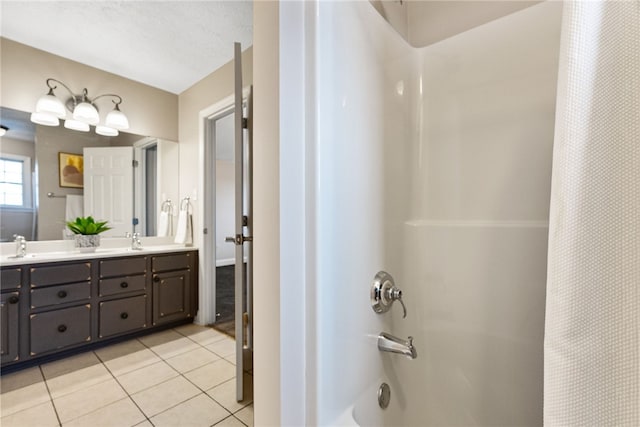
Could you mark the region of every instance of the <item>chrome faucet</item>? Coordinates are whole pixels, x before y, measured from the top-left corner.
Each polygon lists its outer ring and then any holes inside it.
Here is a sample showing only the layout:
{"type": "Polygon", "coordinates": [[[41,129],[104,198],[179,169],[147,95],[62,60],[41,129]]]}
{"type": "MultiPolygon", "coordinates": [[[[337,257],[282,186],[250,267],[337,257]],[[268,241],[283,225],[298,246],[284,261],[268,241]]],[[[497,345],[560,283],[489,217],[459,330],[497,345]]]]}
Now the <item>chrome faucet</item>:
{"type": "Polygon", "coordinates": [[[142,250],[142,244],[140,238],[140,233],[136,232],[131,237],[131,249],[134,250],[142,250]]]}
{"type": "Polygon", "coordinates": [[[21,258],[26,256],[26,250],[27,250],[25,237],[20,235],[14,235],[14,240],[16,243],[16,257],[21,258]]]}
{"type": "Polygon", "coordinates": [[[393,277],[388,273],[384,271],[380,271],[375,276],[370,295],[372,307],[376,313],[384,313],[391,309],[394,301],[399,301],[402,306],[404,319],[407,315],[406,307],[402,299],[402,291],[396,287],[393,277]]]}
{"type": "Polygon", "coordinates": [[[409,336],[407,341],[403,340],[385,332],[381,332],[378,337],[378,350],[385,352],[389,352],[401,354],[411,359],[417,359],[417,351],[413,345],[413,337],[409,336]]]}

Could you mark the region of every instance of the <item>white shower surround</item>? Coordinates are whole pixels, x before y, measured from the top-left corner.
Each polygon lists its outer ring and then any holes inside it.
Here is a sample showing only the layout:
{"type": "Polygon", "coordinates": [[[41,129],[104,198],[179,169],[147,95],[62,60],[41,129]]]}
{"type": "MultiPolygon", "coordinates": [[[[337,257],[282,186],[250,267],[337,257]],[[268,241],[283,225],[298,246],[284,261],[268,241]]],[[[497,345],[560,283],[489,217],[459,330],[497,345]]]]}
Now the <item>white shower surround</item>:
{"type": "Polygon", "coordinates": [[[306,301],[310,306],[307,333],[307,367],[318,372],[307,375],[307,422],[333,426],[342,414],[351,413],[359,425],[540,425],[542,420],[543,339],[549,195],[560,27],[561,4],[545,2],[422,49],[410,48],[366,2],[321,2],[307,5],[306,45],[316,52],[306,59],[309,94],[307,131],[311,141],[306,150],[307,208],[315,209],[308,241],[306,301]],[[378,270],[390,271],[403,291],[409,315],[403,320],[399,306],[380,316],[370,308],[369,288],[378,270]],[[378,351],[375,338],[381,330],[402,337],[414,335],[419,359],[411,360],[378,351]],[[384,411],[377,407],[375,391],[382,380],[391,384],[391,406],[384,411]]]}

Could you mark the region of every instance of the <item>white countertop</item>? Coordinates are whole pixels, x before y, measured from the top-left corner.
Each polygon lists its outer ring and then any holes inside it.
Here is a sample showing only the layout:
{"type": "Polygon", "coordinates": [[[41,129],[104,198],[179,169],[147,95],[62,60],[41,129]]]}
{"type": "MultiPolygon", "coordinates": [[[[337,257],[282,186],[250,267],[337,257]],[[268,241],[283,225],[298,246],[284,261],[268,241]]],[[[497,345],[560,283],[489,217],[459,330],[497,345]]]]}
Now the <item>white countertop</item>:
{"type": "Polygon", "coordinates": [[[142,245],[142,250],[131,250],[130,245],[130,239],[122,238],[101,238],[101,246],[94,252],[81,252],[73,247],[75,242],[66,240],[38,242],[27,242],[27,254],[23,257],[15,257],[16,242],[0,243],[0,266],[6,266],[52,262],[71,261],[75,260],[116,257],[198,250],[193,246],[188,247],[183,244],[175,244],[166,238],[147,237],[141,239],[142,245]]]}

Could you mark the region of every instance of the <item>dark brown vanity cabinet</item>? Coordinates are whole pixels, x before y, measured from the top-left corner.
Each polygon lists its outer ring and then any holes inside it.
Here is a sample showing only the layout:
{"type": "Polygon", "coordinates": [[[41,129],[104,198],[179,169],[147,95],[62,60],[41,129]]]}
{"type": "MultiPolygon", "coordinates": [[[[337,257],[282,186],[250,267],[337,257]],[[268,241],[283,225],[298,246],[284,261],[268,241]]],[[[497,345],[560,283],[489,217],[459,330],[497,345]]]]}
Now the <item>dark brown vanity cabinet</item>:
{"type": "Polygon", "coordinates": [[[0,327],[2,331],[1,344],[2,366],[14,365],[18,368],[42,357],[52,358],[64,353],[85,349],[94,343],[131,335],[189,321],[195,316],[197,308],[197,250],[157,254],[87,259],[54,263],[41,263],[1,267],[0,327]]]}
{"type": "Polygon", "coordinates": [[[188,253],[157,256],[152,257],[153,307],[153,324],[158,325],[183,319],[192,318],[195,314],[196,307],[193,303],[195,297],[192,284],[192,272],[195,271],[194,254],[188,253]]]}
{"type": "Polygon", "coordinates": [[[19,267],[15,268],[5,268],[0,271],[0,286],[1,290],[0,299],[0,326],[1,330],[0,339],[0,354],[2,363],[13,362],[19,360],[19,334],[20,294],[19,292],[21,285],[22,268],[19,267]]]}
{"type": "Polygon", "coordinates": [[[128,333],[146,328],[149,323],[150,311],[147,294],[147,267],[149,260],[147,256],[131,257],[99,260],[100,279],[99,284],[99,293],[100,297],[99,310],[99,337],[104,338],[128,333]]]}
{"type": "Polygon", "coordinates": [[[82,262],[34,265],[29,268],[29,291],[30,295],[29,312],[29,357],[38,356],[70,347],[83,344],[92,340],[91,327],[91,314],[92,308],[91,299],[92,261],[82,261],[82,262]]]}

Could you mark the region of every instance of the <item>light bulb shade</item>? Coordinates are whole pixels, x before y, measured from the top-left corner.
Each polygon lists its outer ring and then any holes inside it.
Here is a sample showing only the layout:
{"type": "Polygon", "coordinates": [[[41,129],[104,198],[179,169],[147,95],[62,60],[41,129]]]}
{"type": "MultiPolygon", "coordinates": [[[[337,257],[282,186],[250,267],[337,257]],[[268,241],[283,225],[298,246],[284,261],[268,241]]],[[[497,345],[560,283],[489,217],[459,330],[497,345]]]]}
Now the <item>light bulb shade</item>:
{"type": "Polygon", "coordinates": [[[125,114],[118,109],[114,109],[106,115],[105,126],[115,129],[124,130],[129,128],[129,123],[128,119],[125,114]]]}
{"type": "Polygon", "coordinates": [[[32,122],[46,126],[59,126],[59,120],[57,116],[47,113],[43,113],[35,112],[31,114],[30,119],[32,122]]]}
{"type": "Polygon", "coordinates": [[[64,125],[65,128],[77,131],[87,132],[91,129],[90,128],[89,124],[75,120],[70,119],[66,119],[64,125]]]}
{"type": "Polygon", "coordinates": [[[36,104],[36,113],[46,113],[54,116],[58,118],[66,118],[66,112],[64,104],[53,94],[48,94],[39,98],[36,104]]]}
{"type": "Polygon", "coordinates": [[[98,125],[97,127],[96,125],[96,133],[100,135],[107,136],[116,136],[119,134],[118,130],[105,126],[98,125]]]}
{"type": "Polygon", "coordinates": [[[82,102],[77,104],[73,112],[73,119],[92,125],[97,125],[100,120],[98,112],[96,108],[91,104],[87,102],[82,102]]]}

